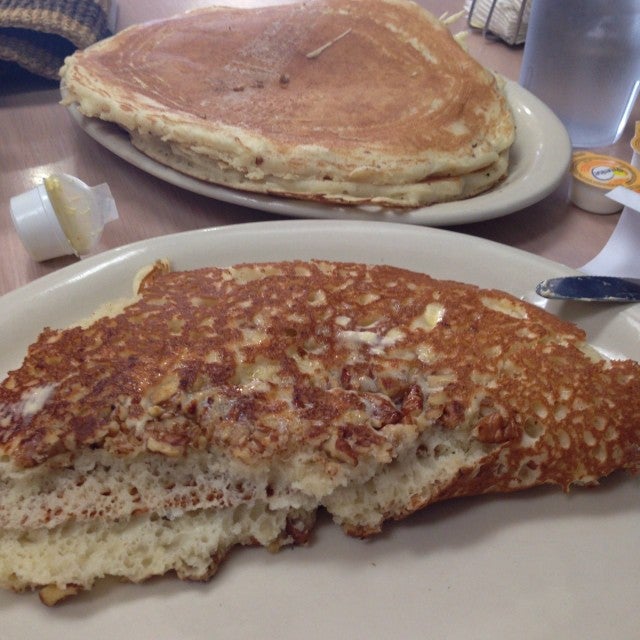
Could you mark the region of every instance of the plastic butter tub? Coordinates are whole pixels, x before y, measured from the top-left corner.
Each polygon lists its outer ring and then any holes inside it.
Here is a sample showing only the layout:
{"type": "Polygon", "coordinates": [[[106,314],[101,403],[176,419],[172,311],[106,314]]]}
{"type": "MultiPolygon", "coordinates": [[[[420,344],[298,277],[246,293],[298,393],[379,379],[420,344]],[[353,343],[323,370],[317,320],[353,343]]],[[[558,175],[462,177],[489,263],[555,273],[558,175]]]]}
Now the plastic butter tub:
{"type": "Polygon", "coordinates": [[[600,214],[609,214],[619,212],[623,205],[605,196],[607,193],[616,187],[621,186],[633,189],[640,189],[640,172],[630,164],[614,157],[596,154],[586,151],[581,151],[573,154],[572,165],[572,182],[570,194],[570,198],[575,205],[587,211],[600,214]]]}
{"type": "Polygon", "coordinates": [[[104,227],[107,223],[118,218],[115,202],[107,184],[90,187],[77,178],[66,174],[54,174],[44,179],[43,183],[24,193],[10,199],[10,209],[13,222],[20,239],[32,258],[37,261],[42,261],[56,257],[74,254],[79,257],[90,253],[100,238],[104,227]]]}
{"type": "Polygon", "coordinates": [[[640,121],[635,122],[635,133],[631,143],[632,152],[633,152],[631,163],[634,168],[640,169],[640,121]]]}

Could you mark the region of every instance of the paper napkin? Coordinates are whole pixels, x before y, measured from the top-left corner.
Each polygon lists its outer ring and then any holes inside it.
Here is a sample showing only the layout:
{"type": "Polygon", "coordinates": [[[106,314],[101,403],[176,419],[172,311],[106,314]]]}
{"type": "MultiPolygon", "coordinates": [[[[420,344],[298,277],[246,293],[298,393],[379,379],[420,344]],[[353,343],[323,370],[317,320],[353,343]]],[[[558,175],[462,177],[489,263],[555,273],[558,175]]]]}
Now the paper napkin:
{"type": "Polygon", "coordinates": [[[609,275],[623,277],[640,278],[640,194],[623,187],[618,187],[608,195],[622,204],[628,203],[622,211],[621,216],[608,242],[597,256],[580,269],[586,273],[593,275],[609,275]]]}

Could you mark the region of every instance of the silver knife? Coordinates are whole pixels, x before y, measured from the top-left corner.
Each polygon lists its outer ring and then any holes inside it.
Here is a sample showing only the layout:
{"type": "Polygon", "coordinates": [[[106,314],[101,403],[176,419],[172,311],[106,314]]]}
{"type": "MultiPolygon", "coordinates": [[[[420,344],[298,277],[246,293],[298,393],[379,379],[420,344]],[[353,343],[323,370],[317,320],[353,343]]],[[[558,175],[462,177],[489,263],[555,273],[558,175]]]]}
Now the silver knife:
{"type": "Polygon", "coordinates": [[[606,276],[570,276],[547,279],[538,284],[536,288],[536,293],[545,298],[599,302],[635,302],[640,301],[640,279],[625,278],[606,276]]]}

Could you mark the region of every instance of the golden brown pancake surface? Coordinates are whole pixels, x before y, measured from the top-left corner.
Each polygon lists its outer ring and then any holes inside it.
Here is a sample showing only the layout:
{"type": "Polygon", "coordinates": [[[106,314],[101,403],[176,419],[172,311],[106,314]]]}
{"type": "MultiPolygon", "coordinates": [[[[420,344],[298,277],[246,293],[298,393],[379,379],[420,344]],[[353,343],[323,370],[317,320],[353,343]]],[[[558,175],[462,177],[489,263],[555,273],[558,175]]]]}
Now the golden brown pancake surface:
{"type": "Polygon", "coordinates": [[[138,581],[175,570],[180,578],[209,579],[233,545],[260,544],[273,550],[307,541],[320,506],[351,536],[377,534],[386,520],[403,518],[428,504],[451,497],[514,491],[543,484],[591,484],[619,469],[640,471],[640,365],[632,360],[604,360],[585,343],[584,331],[508,294],[388,266],[320,261],[291,261],[171,272],[165,263],[158,263],[142,278],[138,295],[124,306],[65,330],[46,329],[30,348],[23,364],[0,383],[0,585],[14,589],[43,588],[42,600],[51,604],[110,575],[138,581]]]}
{"type": "MultiPolygon", "coordinates": [[[[46,331],[31,348],[23,369],[13,372],[0,390],[3,413],[2,450],[26,465],[38,464],[59,453],[99,446],[121,455],[148,449],[171,456],[184,456],[189,449],[229,448],[244,461],[285,456],[312,437],[332,438],[347,425],[353,441],[366,447],[381,444],[384,424],[410,424],[404,403],[418,402],[421,420],[451,420],[452,426],[482,397],[504,429],[523,431],[526,420],[552,413],[557,405],[564,406],[562,421],[597,425],[599,412],[618,417],[640,415],[640,397],[631,397],[624,407],[608,407],[599,378],[607,379],[610,363],[591,364],[580,351],[585,336],[577,327],[504,294],[389,267],[345,263],[291,262],[165,273],[159,265],[142,281],[141,298],[120,314],[60,332],[46,331]],[[586,403],[574,398],[562,403],[564,380],[570,371],[586,403]],[[38,398],[31,390],[43,391],[38,412],[23,409],[38,398]],[[446,394],[432,393],[431,384],[446,387],[446,394]]],[[[620,372],[621,389],[627,383],[620,372]]],[[[638,366],[629,362],[629,373],[638,366]]]]}
{"type": "MultiPolygon", "coordinates": [[[[318,0],[310,2],[246,9],[214,7],[131,28],[68,59],[62,73],[68,103],[77,102],[84,115],[112,120],[131,131],[135,145],[156,159],[198,177],[258,191],[284,192],[303,197],[322,196],[322,183],[336,182],[345,193],[334,193],[327,184],[327,198],[367,200],[356,185],[404,185],[410,190],[425,190],[429,181],[442,177],[464,175],[494,166],[514,140],[514,124],[508,105],[493,76],[459,47],[446,27],[419,6],[403,0],[318,0]],[[213,166],[209,172],[193,169],[183,155],[213,166]],[[167,146],[163,154],[150,149],[161,142],[167,146]]],[[[506,175],[503,168],[472,188],[458,187],[457,193],[444,192],[437,183],[413,200],[446,199],[488,188],[506,175]]],[[[368,200],[378,197],[403,202],[401,194],[371,191],[368,200]]]]}
{"type": "MultiPolygon", "coordinates": [[[[223,123],[258,133],[284,145],[309,144],[360,150],[365,146],[411,155],[428,150],[448,152],[451,148],[477,143],[489,114],[482,109],[495,100],[494,79],[459,47],[453,46],[451,34],[445,27],[433,22],[427,51],[421,51],[410,43],[391,40],[389,25],[394,25],[394,15],[380,2],[375,12],[359,8],[355,19],[350,14],[356,6],[369,4],[362,0],[349,3],[311,3],[247,11],[242,9],[214,9],[193,12],[180,18],[153,23],[144,28],[131,30],[117,49],[106,51],[91,62],[95,74],[103,74],[105,83],[116,68],[120,83],[128,90],[191,118],[223,123]],[[342,34],[340,39],[313,58],[307,55],[342,34]],[[447,127],[458,126],[461,118],[469,130],[455,135],[447,127]],[[471,73],[479,75],[471,81],[471,73]]],[[[403,23],[404,37],[418,38],[423,20],[414,25],[403,23]]]]}

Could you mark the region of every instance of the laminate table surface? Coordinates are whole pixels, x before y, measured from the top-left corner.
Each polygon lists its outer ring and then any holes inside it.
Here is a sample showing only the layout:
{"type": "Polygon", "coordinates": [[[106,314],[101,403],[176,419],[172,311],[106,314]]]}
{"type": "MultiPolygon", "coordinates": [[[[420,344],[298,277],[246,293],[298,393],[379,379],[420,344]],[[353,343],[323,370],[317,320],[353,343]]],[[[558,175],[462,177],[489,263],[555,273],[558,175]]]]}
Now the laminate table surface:
{"type": "MultiPolygon", "coordinates": [[[[117,204],[120,220],[106,226],[99,248],[105,250],[147,238],[189,230],[239,223],[283,219],[278,215],[219,201],[181,189],[152,176],[122,160],[88,136],[71,117],[67,109],[59,104],[59,89],[56,83],[12,73],[0,79],[0,287],[0,296],[77,260],[74,256],[53,259],[40,263],[32,260],[22,244],[12,224],[9,209],[10,198],[31,188],[51,173],[66,173],[76,176],[90,185],[108,182],[117,204]]],[[[569,201],[569,179],[567,175],[558,188],[548,196],[534,205],[500,218],[449,227],[459,232],[496,241],[578,268],[597,254],[606,243],[616,225],[619,215],[595,215],[579,209],[569,201]]],[[[481,63],[512,80],[518,79],[523,49],[483,35],[480,31],[470,31],[467,40],[468,49],[481,63]]],[[[117,29],[208,4],[198,0],[120,0],[117,29]]],[[[628,126],[619,142],[603,151],[628,160],[631,154],[629,146],[632,122],[640,117],[637,104],[628,126]]],[[[450,0],[421,0],[436,15],[458,11],[461,3],[450,0]]],[[[468,29],[464,16],[451,26],[453,31],[468,29]]],[[[241,1],[235,4],[247,6],[259,3],[255,0],[241,1]]]]}

